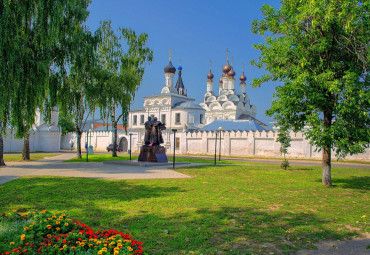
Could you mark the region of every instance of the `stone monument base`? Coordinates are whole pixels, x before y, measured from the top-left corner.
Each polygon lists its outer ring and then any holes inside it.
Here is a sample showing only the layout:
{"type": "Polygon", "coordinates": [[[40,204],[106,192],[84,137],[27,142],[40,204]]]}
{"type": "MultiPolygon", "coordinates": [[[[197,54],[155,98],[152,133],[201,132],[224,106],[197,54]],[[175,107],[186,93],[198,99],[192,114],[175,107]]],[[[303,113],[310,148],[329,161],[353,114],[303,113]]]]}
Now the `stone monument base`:
{"type": "Polygon", "coordinates": [[[140,154],[138,160],[138,161],[155,162],[168,162],[167,156],[166,155],[166,151],[165,147],[161,146],[157,146],[143,145],[140,150],[140,154]]]}

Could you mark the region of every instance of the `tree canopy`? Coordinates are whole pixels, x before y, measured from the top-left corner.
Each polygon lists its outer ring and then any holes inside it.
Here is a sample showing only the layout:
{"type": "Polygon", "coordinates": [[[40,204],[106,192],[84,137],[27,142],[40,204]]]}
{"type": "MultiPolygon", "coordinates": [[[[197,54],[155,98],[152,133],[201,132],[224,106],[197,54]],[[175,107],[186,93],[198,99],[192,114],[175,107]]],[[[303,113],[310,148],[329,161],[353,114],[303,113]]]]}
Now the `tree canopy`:
{"type": "Polygon", "coordinates": [[[135,95],[137,88],[141,83],[145,68],[145,62],[152,62],[153,53],[146,45],[148,39],[148,35],[144,33],[139,35],[133,30],[125,28],[118,28],[119,33],[117,36],[113,29],[110,21],[103,21],[98,31],[101,37],[101,40],[98,46],[98,63],[97,82],[94,88],[100,92],[98,99],[98,104],[101,109],[101,114],[104,119],[111,119],[112,125],[114,130],[113,145],[113,156],[116,156],[117,130],[117,123],[122,119],[125,126],[127,123],[127,116],[130,109],[130,105],[135,95]],[[117,108],[120,108],[121,113],[117,114],[117,108]],[[122,46],[121,42],[125,43],[122,46]]]}
{"type": "Polygon", "coordinates": [[[281,81],[283,85],[277,86],[271,108],[266,112],[284,126],[291,126],[295,131],[303,130],[312,143],[323,151],[323,184],[331,186],[331,150],[335,150],[338,157],[344,157],[349,154],[355,154],[363,152],[370,144],[370,128],[369,56],[370,20],[369,11],[370,5],[369,1],[347,0],[283,0],[281,8],[277,9],[269,5],[264,5],[262,9],[263,19],[253,21],[252,32],[265,36],[265,43],[254,46],[261,51],[260,59],[251,63],[267,70],[268,74],[253,81],[253,85],[257,86],[267,81],[281,81]]]}

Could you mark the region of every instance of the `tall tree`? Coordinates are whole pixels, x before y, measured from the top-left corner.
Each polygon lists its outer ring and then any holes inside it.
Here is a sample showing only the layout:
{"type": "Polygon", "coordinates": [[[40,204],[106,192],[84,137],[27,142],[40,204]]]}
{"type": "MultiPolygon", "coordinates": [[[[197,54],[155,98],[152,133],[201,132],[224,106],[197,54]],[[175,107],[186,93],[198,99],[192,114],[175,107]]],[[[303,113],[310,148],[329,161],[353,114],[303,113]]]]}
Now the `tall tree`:
{"type": "Polygon", "coordinates": [[[99,29],[101,40],[98,47],[99,81],[96,85],[98,90],[100,91],[99,104],[103,118],[111,119],[113,130],[113,145],[112,156],[116,157],[117,139],[117,124],[122,119],[123,124],[127,126],[127,117],[130,107],[131,102],[135,95],[135,93],[142,80],[146,62],[151,62],[153,57],[153,53],[146,45],[148,38],[147,34],[143,34],[137,35],[134,30],[123,28],[119,28],[119,35],[115,34],[110,21],[103,21],[99,29]],[[126,50],[125,52],[122,47],[121,41],[124,41],[126,50]],[[117,113],[119,108],[121,112],[117,113]]]}
{"type": "MultiPolygon", "coordinates": [[[[64,61],[73,50],[70,46],[74,38],[74,28],[81,25],[86,19],[88,15],[87,7],[91,0],[28,0],[20,2],[16,0],[1,0],[0,5],[0,54],[2,82],[6,90],[10,90],[9,97],[1,101],[0,111],[8,106],[10,110],[8,119],[16,130],[16,137],[27,137],[35,119],[36,108],[42,108],[47,97],[49,97],[50,108],[56,104],[56,91],[59,85],[49,81],[52,73],[59,73],[64,71],[64,61]]],[[[2,111],[1,116],[2,126],[6,128],[5,115],[2,111]]]]}
{"type": "Polygon", "coordinates": [[[64,80],[63,86],[60,91],[59,95],[59,99],[62,110],[62,112],[70,116],[73,116],[74,128],[76,135],[77,158],[81,158],[81,137],[88,118],[95,110],[96,98],[100,92],[100,91],[93,89],[94,78],[95,58],[97,42],[99,37],[91,34],[87,27],[76,27],[73,53],[69,61],[69,69],[68,76],[64,80]]]}
{"type": "Polygon", "coordinates": [[[369,79],[369,51],[370,19],[369,14],[370,2],[354,0],[283,0],[281,8],[276,9],[266,4],[262,8],[263,19],[253,21],[252,32],[265,36],[265,44],[254,45],[261,51],[261,56],[258,61],[251,63],[267,70],[269,74],[254,80],[254,85],[258,86],[262,83],[270,80],[283,82],[283,85],[277,87],[272,105],[267,114],[275,118],[284,125],[293,127],[294,131],[304,130],[305,134],[322,152],[322,185],[331,186],[331,151],[335,150],[338,157],[344,157],[349,154],[362,153],[370,144],[370,121],[369,112],[370,106],[369,79]]]}

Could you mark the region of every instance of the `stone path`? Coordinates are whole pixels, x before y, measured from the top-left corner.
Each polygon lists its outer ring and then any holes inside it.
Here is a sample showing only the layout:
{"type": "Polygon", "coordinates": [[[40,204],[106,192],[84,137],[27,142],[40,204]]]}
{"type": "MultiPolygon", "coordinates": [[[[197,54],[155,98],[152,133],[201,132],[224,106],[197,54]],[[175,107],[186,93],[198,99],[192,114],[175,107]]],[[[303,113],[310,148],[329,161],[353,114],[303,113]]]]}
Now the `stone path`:
{"type": "MultiPolygon", "coordinates": [[[[0,185],[23,176],[55,176],[78,177],[110,179],[153,179],[176,178],[191,178],[191,177],[177,172],[171,169],[167,166],[160,165],[158,166],[143,166],[114,164],[104,164],[101,162],[89,162],[84,163],[80,162],[76,163],[68,162],[63,162],[76,156],[74,153],[62,153],[61,155],[36,161],[26,162],[11,162],[7,163],[7,167],[0,168],[0,185]]],[[[181,167],[181,165],[177,165],[177,167],[181,167]]]]}

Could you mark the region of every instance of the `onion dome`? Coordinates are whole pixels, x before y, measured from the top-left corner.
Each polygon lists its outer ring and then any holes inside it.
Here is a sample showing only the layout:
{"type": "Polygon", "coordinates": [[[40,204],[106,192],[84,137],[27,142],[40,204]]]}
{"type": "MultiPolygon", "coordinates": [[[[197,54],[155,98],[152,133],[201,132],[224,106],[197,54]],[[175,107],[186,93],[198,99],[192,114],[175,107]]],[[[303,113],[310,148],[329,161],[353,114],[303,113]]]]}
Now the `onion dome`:
{"type": "Polygon", "coordinates": [[[168,65],[164,68],[164,72],[166,73],[170,73],[175,74],[176,70],[176,68],[172,65],[171,60],[168,65]]]}
{"type": "Polygon", "coordinates": [[[222,81],[223,76],[221,76],[219,80],[219,83],[222,84],[223,83],[223,79],[222,81]]]}
{"type": "Polygon", "coordinates": [[[244,76],[244,71],[240,77],[241,84],[245,84],[246,79],[247,79],[245,75],[244,76]]]}
{"type": "Polygon", "coordinates": [[[233,78],[235,75],[235,73],[232,67],[231,67],[228,73],[226,74],[230,77],[233,78]]]}
{"type": "Polygon", "coordinates": [[[222,72],[226,74],[231,70],[231,67],[227,61],[227,64],[222,68],[222,72]]]}
{"type": "Polygon", "coordinates": [[[179,72],[180,71],[182,70],[182,66],[180,65],[178,68],[179,72]]]}
{"type": "Polygon", "coordinates": [[[214,77],[213,73],[212,75],[211,68],[209,72],[207,75],[208,82],[214,82],[212,80],[214,77]]]}

